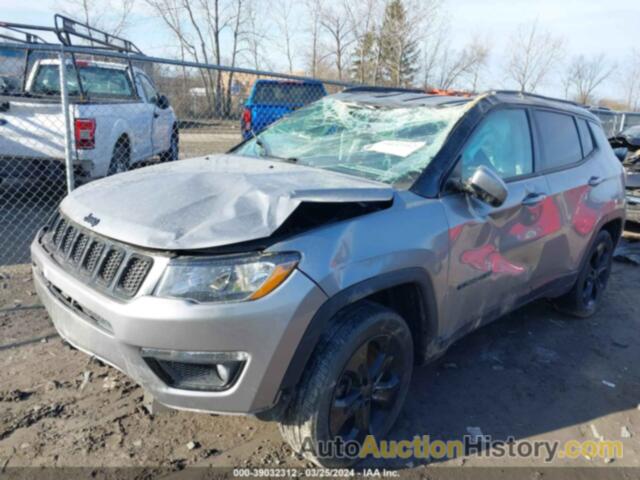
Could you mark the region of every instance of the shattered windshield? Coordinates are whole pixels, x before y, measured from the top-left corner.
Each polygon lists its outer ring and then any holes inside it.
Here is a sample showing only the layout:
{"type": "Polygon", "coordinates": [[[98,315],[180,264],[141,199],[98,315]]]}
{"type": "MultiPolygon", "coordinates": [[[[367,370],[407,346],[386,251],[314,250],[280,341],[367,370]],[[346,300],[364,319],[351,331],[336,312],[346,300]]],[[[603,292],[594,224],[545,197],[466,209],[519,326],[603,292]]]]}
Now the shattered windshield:
{"type": "Polygon", "coordinates": [[[345,173],[391,184],[398,188],[408,188],[441,148],[450,130],[468,107],[466,103],[431,105],[416,105],[409,107],[383,106],[357,102],[349,102],[333,97],[327,97],[291,114],[239,147],[234,153],[247,156],[277,158],[303,165],[345,173]]]}

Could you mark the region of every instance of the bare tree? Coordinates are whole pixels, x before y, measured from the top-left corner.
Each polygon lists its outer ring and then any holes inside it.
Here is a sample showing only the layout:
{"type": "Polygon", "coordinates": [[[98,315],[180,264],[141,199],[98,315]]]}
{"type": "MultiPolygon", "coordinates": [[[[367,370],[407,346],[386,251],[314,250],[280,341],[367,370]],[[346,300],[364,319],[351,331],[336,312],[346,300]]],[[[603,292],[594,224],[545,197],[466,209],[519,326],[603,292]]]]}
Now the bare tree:
{"type": "Polygon", "coordinates": [[[351,30],[357,43],[354,53],[354,76],[356,80],[361,83],[372,82],[377,76],[377,72],[371,72],[369,62],[371,56],[375,55],[374,47],[375,47],[376,28],[375,19],[381,15],[380,10],[381,0],[361,0],[363,1],[345,2],[344,4],[345,12],[349,21],[351,30]]]}
{"type": "Polygon", "coordinates": [[[268,31],[269,25],[265,20],[268,16],[262,8],[266,5],[258,0],[248,0],[246,7],[246,33],[242,39],[244,46],[242,50],[248,57],[250,65],[257,70],[263,69],[268,62],[267,57],[264,50],[269,38],[268,31]]]}
{"type": "Polygon", "coordinates": [[[321,34],[321,19],[324,8],[324,4],[323,0],[306,0],[305,5],[308,16],[308,22],[310,39],[309,54],[309,71],[312,76],[317,76],[317,72],[320,60],[321,34]]]}
{"type": "Polygon", "coordinates": [[[321,14],[320,24],[327,33],[329,38],[327,55],[334,58],[335,66],[338,79],[342,80],[344,71],[348,60],[348,50],[355,40],[353,34],[352,25],[344,11],[337,6],[336,2],[329,7],[323,10],[321,14]]]}
{"type": "Polygon", "coordinates": [[[119,35],[123,33],[129,25],[130,16],[134,5],[134,0],[59,0],[58,7],[63,14],[72,18],[82,21],[90,26],[103,30],[114,35],[119,35]]]}
{"type": "Polygon", "coordinates": [[[297,33],[294,24],[294,0],[279,0],[274,3],[274,9],[275,21],[280,39],[278,46],[283,49],[287,60],[288,72],[293,74],[296,54],[294,50],[294,41],[297,33]]]}
{"type": "Polygon", "coordinates": [[[573,58],[566,73],[566,79],[565,83],[568,87],[569,92],[572,92],[574,99],[580,103],[587,104],[594,101],[593,95],[595,90],[614,72],[615,65],[608,62],[604,54],[599,54],[591,57],[587,57],[583,55],[579,55],[573,58]]]}
{"type": "Polygon", "coordinates": [[[474,35],[469,42],[460,49],[456,49],[452,47],[453,40],[452,29],[448,13],[444,8],[442,2],[433,0],[424,16],[425,20],[420,27],[420,34],[423,39],[422,46],[422,84],[424,88],[431,88],[448,89],[461,88],[475,91],[479,89],[483,73],[487,65],[490,52],[490,44],[486,36],[474,35]]]}
{"type": "MultiPolygon", "coordinates": [[[[231,39],[230,66],[235,67],[239,53],[240,53],[242,37],[248,33],[244,28],[247,21],[246,12],[244,7],[247,0],[235,0],[233,4],[233,8],[231,20],[231,39]]],[[[232,92],[233,88],[234,72],[232,71],[228,73],[224,109],[224,113],[227,117],[231,112],[232,92]]]]}
{"type": "MultiPolygon", "coordinates": [[[[182,61],[191,60],[200,63],[208,63],[210,55],[208,46],[202,30],[198,24],[194,27],[194,23],[196,19],[191,2],[187,0],[144,0],[151,10],[162,22],[176,38],[179,48],[179,56],[182,61]]],[[[201,79],[201,84],[204,88],[206,105],[209,110],[214,110],[214,71],[198,67],[196,75],[201,79]]],[[[182,82],[186,92],[187,86],[191,84],[189,75],[183,66],[182,82]]]]}
{"type": "Polygon", "coordinates": [[[489,49],[487,45],[476,39],[471,42],[460,50],[455,50],[446,46],[437,66],[438,73],[436,87],[445,90],[462,87],[465,80],[473,92],[477,89],[481,69],[486,65],[489,53],[489,49]]]}
{"type": "Polygon", "coordinates": [[[625,97],[625,102],[628,109],[635,111],[640,111],[640,49],[636,49],[631,52],[624,64],[622,78],[621,82],[625,97]]]}
{"type": "Polygon", "coordinates": [[[436,16],[432,21],[427,24],[423,37],[424,39],[422,48],[423,54],[422,64],[423,72],[423,88],[433,87],[437,80],[438,74],[438,70],[442,63],[442,58],[450,40],[449,35],[448,22],[439,20],[436,16]]]}
{"type": "Polygon", "coordinates": [[[471,62],[465,74],[467,87],[472,92],[478,92],[483,81],[483,77],[489,60],[491,49],[490,43],[487,37],[475,36],[467,47],[469,54],[475,61],[471,62]]]}
{"type": "MultiPolygon", "coordinates": [[[[247,0],[145,0],[152,10],[163,22],[175,36],[181,46],[181,54],[189,56],[197,62],[221,64],[223,51],[221,37],[226,30],[230,31],[231,41],[226,44],[231,66],[235,66],[240,51],[243,37],[246,33],[244,26],[247,19],[245,9],[247,0]]],[[[223,79],[219,70],[210,68],[202,68],[197,71],[202,80],[207,101],[217,115],[227,114],[230,107],[230,92],[233,82],[233,75],[229,75],[223,87],[223,79]]]]}
{"type": "Polygon", "coordinates": [[[442,4],[434,3],[430,11],[429,21],[422,26],[422,35],[423,39],[422,48],[423,52],[422,63],[422,84],[424,88],[430,88],[449,89],[460,88],[477,91],[481,81],[482,74],[487,65],[490,52],[490,45],[487,38],[476,34],[466,45],[459,49],[453,49],[452,44],[452,31],[447,12],[442,9],[442,4]]]}
{"type": "Polygon", "coordinates": [[[505,74],[516,83],[520,91],[527,91],[534,92],[540,84],[542,84],[554,68],[564,56],[564,40],[559,37],[555,37],[549,32],[541,28],[537,20],[528,25],[521,25],[510,39],[510,47],[507,53],[507,63],[505,67],[505,74]]]}

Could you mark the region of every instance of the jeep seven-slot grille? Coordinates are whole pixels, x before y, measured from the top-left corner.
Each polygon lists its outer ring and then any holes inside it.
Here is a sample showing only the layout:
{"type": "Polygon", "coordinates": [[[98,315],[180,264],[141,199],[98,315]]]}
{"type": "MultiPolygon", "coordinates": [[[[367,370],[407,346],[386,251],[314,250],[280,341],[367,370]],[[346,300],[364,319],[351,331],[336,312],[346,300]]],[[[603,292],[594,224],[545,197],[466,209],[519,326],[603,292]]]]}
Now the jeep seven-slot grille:
{"type": "Polygon", "coordinates": [[[89,232],[58,215],[53,219],[41,241],[46,250],[52,254],[55,260],[71,274],[84,280],[97,289],[105,291],[113,296],[130,298],[137,294],[141,286],[145,280],[153,264],[152,258],[133,251],[130,247],[89,232]]]}
{"type": "Polygon", "coordinates": [[[85,272],[89,273],[93,273],[100,259],[104,249],[104,245],[98,241],[92,241],[90,246],[85,257],[82,268],[85,272]]]}
{"type": "Polygon", "coordinates": [[[113,249],[109,249],[105,257],[98,272],[98,276],[100,280],[106,284],[110,284],[115,277],[121,264],[125,254],[121,251],[113,249]]]}
{"type": "Polygon", "coordinates": [[[74,265],[79,265],[83,254],[86,248],[89,238],[85,233],[79,233],[76,239],[71,255],[71,259],[74,265]]]}
{"type": "Polygon", "coordinates": [[[128,294],[132,296],[136,294],[141,284],[144,280],[152,264],[151,259],[136,256],[129,259],[118,281],[118,287],[128,294]]]}

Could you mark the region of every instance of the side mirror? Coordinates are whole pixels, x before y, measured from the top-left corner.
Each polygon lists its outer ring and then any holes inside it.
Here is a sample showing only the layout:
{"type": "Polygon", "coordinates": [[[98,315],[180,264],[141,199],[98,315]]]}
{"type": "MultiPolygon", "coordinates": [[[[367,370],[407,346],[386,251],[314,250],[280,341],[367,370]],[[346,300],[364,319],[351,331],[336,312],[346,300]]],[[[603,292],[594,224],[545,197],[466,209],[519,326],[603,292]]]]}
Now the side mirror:
{"type": "Polygon", "coordinates": [[[159,94],[157,97],[156,101],[156,105],[161,109],[165,109],[169,108],[170,104],[168,99],[165,95],[159,94]]]}
{"type": "Polygon", "coordinates": [[[465,185],[468,191],[482,201],[494,207],[498,207],[502,205],[506,199],[508,194],[508,190],[506,184],[498,174],[489,168],[484,166],[479,166],[472,175],[465,185]]]}
{"type": "Polygon", "coordinates": [[[629,152],[628,148],[626,147],[618,147],[613,149],[615,154],[618,159],[622,162],[626,159],[626,157],[629,152]]]}

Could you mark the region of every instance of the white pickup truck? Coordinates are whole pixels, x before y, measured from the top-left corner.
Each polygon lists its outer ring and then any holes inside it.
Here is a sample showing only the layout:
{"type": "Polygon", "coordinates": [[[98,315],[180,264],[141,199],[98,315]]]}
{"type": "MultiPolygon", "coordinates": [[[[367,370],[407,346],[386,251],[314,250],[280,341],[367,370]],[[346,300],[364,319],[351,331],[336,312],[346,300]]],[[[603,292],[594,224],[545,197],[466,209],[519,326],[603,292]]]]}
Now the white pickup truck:
{"type": "MultiPolygon", "coordinates": [[[[136,164],[158,156],[160,161],[178,160],[179,139],[176,117],[166,97],[158,93],[153,82],[143,70],[125,64],[78,60],[67,64],[66,77],[71,122],[72,154],[76,179],[82,182],[127,170],[136,164]]],[[[65,153],[64,119],[60,100],[59,61],[54,59],[42,59],[34,61],[21,92],[15,92],[8,88],[0,91],[0,185],[13,181],[43,179],[62,169],[65,153]]]]}

